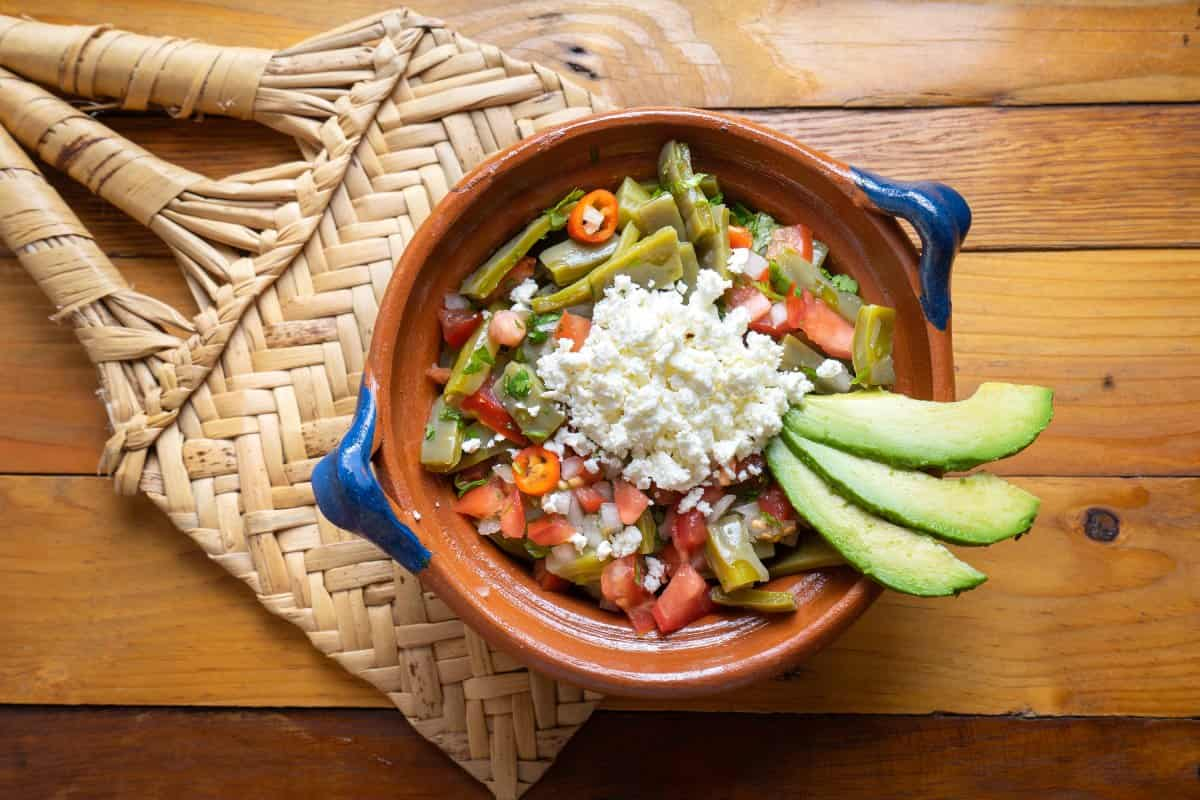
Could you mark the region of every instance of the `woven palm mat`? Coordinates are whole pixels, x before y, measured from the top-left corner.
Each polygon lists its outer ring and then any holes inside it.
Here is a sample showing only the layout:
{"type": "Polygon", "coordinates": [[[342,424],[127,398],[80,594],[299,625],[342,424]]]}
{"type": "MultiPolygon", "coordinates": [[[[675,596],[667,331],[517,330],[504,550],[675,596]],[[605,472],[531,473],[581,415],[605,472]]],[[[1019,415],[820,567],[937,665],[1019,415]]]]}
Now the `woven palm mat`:
{"type": "Polygon", "coordinates": [[[309,475],[348,427],[378,306],[394,265],[433,205],[482,158],[538,130],[602,109],[605,103],[551,71],[458,36],[435,21],[399,8],[354,22],[278,53],[130,34],[102,26],[69,28],[0,16],[0,65],[0,137],[0,235],[70,323],[100,372],[101,392],[113,429],[102,464],[126,495],[141,490],[220,565],[249,585],[265,608],[302,628],[314,646],[387,695],[415,727],[499,797],[518,797],[539,778],[600,697],[531,672],[475,634],[417,580],[373,545],[328,523],[315,506],[309,475]],[[216,181],[169,164],[112,132],[84,111],[115,108],[164,110],[174,115],[220,114],[258,121],[296,138],[302,157],[297,161],[216,181]],[[42,160],[66,172],[158,234],[176,257],[201,311],[190,318],[131,288],[13,139],[42,160]],[[70,105],[34,83],[94,101],[90,106],[70,105]]]}

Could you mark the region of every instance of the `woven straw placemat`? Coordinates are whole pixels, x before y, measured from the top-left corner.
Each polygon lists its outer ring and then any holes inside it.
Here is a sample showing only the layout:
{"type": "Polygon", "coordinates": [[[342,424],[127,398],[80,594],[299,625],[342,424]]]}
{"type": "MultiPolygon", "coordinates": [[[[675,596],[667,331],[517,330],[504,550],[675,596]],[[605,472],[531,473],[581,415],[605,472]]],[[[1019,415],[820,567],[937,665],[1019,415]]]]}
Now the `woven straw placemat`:
{"type": "Polygon", "coordinates": [[[502,799],[516,797],[536,782],[600,697],[531,672],[469,630],[442,602],[375,546],[327,522],[315,506],[309,475],[320,457],[333,448],[349,423],[380,298],[407,241],[450,187],[486,156],[540,129],[605,108],[605,102],[548,70],[461,37],[434,20],[398,8],[353,22],[281,52],[214,46],[184,39],[148,37],[97,26],[57,26],[0,16],[0,160],[0,236],[55,304],[96,364],[113,433],[101,461],[122,493],[144,492],[215,561],[250,586],[264,607],[303,629],[314,646],[387,695],[416,728],[502,799]],[[161,108],[174,115],[217,114],[255,120],[294,137],[301,151],[297,161],[217,180],[169,164],[109,130],[84,110],[161,108]],[[132,289],[13,139],[157,233],[177,258],[200,311],[188,316],[132,289]],[[82,111],[35,84],[94,101],[82,111]]]}

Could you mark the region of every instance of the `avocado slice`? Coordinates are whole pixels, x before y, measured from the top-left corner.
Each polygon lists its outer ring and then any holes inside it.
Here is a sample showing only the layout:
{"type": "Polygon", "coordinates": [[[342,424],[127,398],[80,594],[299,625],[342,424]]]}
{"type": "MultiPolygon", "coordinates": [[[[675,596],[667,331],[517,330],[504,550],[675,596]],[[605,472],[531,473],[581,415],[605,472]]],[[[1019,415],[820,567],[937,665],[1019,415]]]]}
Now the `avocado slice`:
{"type": "Polygon", "coordinates": [[[986,580],[986,575],[958,559],[946,548],[927,535],[917,533],[871,514],[839,496],[791,450],[781,438],[775,437],[765,450],[769,468],[795,508],[857,570],[895,591],[918,596],[945,596],[974,588],[986,580]]]}
{"type": "Polygon", "coordinates": [[[924,401],[881,390],[806,397],[801,407],[795,407],[785,415],[784,424],[792,433],[868,458],[911,469],[931,468],[962,470],[1017,453],[1030,444],[1051,421],[1053,391],[1045,387],[1002,383],[983,383],[970,399],[949,403],[924,401]]]}
{"type": "Polygon", "coordinates": [[[1037,497],[989,473],[977,473],[967,477],[940,479],[919,471],[903,470],[832,448],[785,431],[783,437],[791,450],[840,494],[881,517],[956,544],[974,546],[991,544],[1028,531],[1041,504],[1037,497]]]}

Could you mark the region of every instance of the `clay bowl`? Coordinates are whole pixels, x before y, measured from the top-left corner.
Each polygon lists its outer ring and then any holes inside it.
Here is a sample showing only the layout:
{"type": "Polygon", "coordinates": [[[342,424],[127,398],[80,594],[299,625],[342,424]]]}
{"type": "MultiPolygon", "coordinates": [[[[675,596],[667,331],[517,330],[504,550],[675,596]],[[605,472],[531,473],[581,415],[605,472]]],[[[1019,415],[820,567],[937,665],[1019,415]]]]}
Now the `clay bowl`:
{"type": "Polygon", "coordinates": [[[341,448],[322,464],[314,480],[321,508],[337,525],[361,531],[413,571],[424,569],[420,579],[490,643],[552,677],[606,693],[674,698],[724,690],[777,674],[827,645],[868,608],[881,589],[847,567],[824,569],[774,581],[770,588],[794,591],[800,604],[797,614],[770,618],[732,611],[713,614],[669,636],[636,637],[623,618],[600,609],[587,599],[541,591],[525,568],[478,534],[471,523],[450,510],[455,495],[448,481],[423,470],[417,458],[426,418],[437,388],[423,373],[438,355],[439,329],[435,314],[442,297],[533,216],[575,187],[615,187],[623,175],[652,178],[661,144],[673,138],[689,142],[697,170],[718,174],[725,196],[771,213],[784,223],[805,222],[831,249],[832,263],[858,280],[866,300],[894,307],[898,311],[895,350],[898,391],[922,399],[953,400],[951,336],[927,320],[921,303],[934,321],[946,327],[949,265],[970,219],[959,195],[939,184],[896,184],[845,166],[774,131],[734,117],[690,109],[654,108],[613,112],[582,119],[528,138],[480,165],[441,202],[412,239],[392,278],[379,312],[357,417],[341,448]],[[923,235],[923,260],[892,217],[878,208],[905,215],[923,235]],[[367,466],[373,450],[382,496],[367,466]]]}

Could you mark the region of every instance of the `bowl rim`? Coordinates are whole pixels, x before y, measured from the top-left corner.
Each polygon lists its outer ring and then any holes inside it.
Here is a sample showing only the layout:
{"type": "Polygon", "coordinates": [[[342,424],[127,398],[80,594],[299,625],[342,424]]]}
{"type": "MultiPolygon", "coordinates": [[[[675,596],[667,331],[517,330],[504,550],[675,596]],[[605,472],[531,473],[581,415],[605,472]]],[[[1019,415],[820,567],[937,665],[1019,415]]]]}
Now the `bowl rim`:
{"type": "MultiPolygon", "coordinates": [[[[895,230],[885,232],[898,245],[916,251],[891,216],[872,210],[849,176],[849,167],[784,134],[744,118],[707,110],[670,106],[653,106],[604,112],[573,120],[519,141],[485,159],[460,180],[438,204],[410,239],[392,274],[381,301],[370,348],[364,367],[364,379],[377,390],[380,417],[373,446],[381,484],[390,502],[402,508],[411,491],[397,476],[402,474],[403,447],[383,447],[385,441],[395,441],[390,401],[396,350],[401,334],[399,322],[420,271],[441,239],[470,207],[475,194],[516,166],[539,157],[553,145],[585,134],[598,125],[660,123],[718,123],[722,132],[751,137],[767,147],[782,151],[831,177],[864,213],[895,230]]],[[[549,647],[491,611],[485,597],[464,590],[441,569],[436,554],[421,577],[463,621],[493,645],[540,672],[583,687],[625,696],[688,697],[728,690],[775,674],[825,647],[859,618],[882,592],[880,585],[861,573],[825,611],[777,645],[752,654],[734,664],[693,671],[606,675],[597,665],[549,647]]],[[[954,388],[950,327],[940,332],[926,322],[935,393],[952,400],[954,388]]],[[[906,276],[912,286],[915,280],[915,257],[906,276]]]]}

